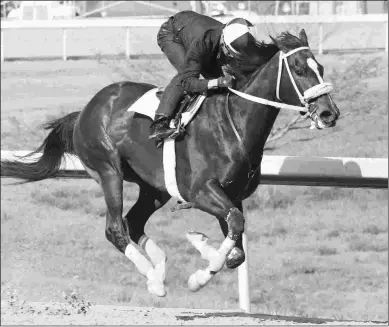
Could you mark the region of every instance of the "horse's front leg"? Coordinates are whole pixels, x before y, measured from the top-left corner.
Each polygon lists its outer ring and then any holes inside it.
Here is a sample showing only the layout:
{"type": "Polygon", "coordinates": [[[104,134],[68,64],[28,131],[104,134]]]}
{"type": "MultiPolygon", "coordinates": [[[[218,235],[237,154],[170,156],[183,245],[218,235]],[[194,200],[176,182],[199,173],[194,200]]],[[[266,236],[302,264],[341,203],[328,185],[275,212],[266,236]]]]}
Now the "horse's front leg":
{"type": "MultiPolygon", "coordinates": [[[[241,265],[245,260],[245,254],[243,248],[242,239],[242,235],[236,242],[235,246],[230,252],[227,257],[226,263],[226,267],[228,268],[233,269],[241,265]]],[[[228,233],[228,225],[225,219],[219,219],[219,223],[224,236],[227,237],[228,233]]],[[[240,203],[236,203],[236,207],[243,213],[243,207],[242,202],[238,202],[240,203]]]]}
{"type": "Polygon", "coordinates": [[[241,212],[226,195],[217,180],[209,180],[191,201],[195,207],[226,221],[228,228],[227,236],[221,245],[218,250],[215,249],[206,243],[207,238],[202,234],[192,232],[187,234],[188,239],[200,252],[203,258],[210,262],[208,266],[205,270],[199,270],[190,276],[188,284],[191,291],[196,291],[205,286],[216,273],[221,270],[226,261],[227,256],[234,247],[237,241],[241,236],[244,230],[244,218],[241,212]]]}

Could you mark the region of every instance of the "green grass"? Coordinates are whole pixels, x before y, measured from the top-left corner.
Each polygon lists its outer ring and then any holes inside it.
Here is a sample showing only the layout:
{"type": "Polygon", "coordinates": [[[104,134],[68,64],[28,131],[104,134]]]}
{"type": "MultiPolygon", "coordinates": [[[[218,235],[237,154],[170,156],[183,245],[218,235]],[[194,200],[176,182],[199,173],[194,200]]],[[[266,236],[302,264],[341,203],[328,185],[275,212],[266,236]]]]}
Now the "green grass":
{"type": "MultiPolygon", "coordinates": [[[[63,292],[70,295],[74,288],[81,297],[100,304],[108,303],[138,306],[238,309],[237,270],[223,269],[206,288],[197,293],[190,293],[186,285],[189,275],[205,264],[195,249],[186,241],[185,234],[189,229],[206,233],[215,247],[224,239],[216,219],[196,209],[170,213],[171,202],[152,216],[146,226],[146,232],[166,251],[168,258],[167,286],[168,296],[162,299],[152,297],[146,290],[146,280],[127,259],[105,239],[105,207],[102,191],[93,180],[52,180],[23,185],[9,186],[10,180],[2,180],[1,209],[1,284],[16,291],[22,299],[40,301],[63,301],[63,292]]],[[[244,204],[249,241],[250,274],[253,312],[333,318],[387,320],[388,252],[387,190],[262,185],[244,204]]],[[[40,145],[46,134],[39,126],[48,120],[82,108],[97,91],[111,82],[127,79],[149,82],[161,85],[167,83],[174,73],[167,60],[145,61],[101,60],[97,61],[39,62],[8,62],[2,65],[1,145],[3,150],[31,150],[40,145]]],[[[350,112],[332,130],[312,131],[307,128],[291,132],[276,143],[276,148],[265,154],[318,156],[387,157],[387,91],[387,59],[385,54],[318,56],[319,61],[325,66],[326,78],[335,85],[334,97],[342,113],[350,112]]],[[[137,187],[125,184],[125,212],[136,201],[137,187]]],[[[294,113],[281,112],[276,126],[286,122],[294,113]]]]}

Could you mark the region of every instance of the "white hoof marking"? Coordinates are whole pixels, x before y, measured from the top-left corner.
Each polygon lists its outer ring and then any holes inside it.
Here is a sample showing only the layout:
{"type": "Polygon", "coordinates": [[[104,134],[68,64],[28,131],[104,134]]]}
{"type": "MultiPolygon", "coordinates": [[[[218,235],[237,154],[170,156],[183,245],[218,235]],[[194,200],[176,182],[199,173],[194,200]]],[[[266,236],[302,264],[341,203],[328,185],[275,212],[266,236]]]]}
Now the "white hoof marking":
{"type": "Polygon", "coordinates": [[[153,269],[152,271],[151,269],[147,275],[148,280],[147,285],[148,291],[152,294],[162,297],[166,296],[166,289],[164,284],[164,280],[160,277],[163,277],[158,272],[153,269]]]}
{"type": "Polygon", "coordinates": [[[167,295],[166,289],[163,282],[155,280],[156,281],[150,281],[150,279],[147,283],[147,287],[149,292],[154,295],[161,297],[163,297],[167,295]]]}
{"type": "Polygon", "coordinates": [[[205,270],[198,270],[189,277],[188,282],[189,291],[196,292],[206,285],[210,280],[212,276],[212,275],[209,271],[205,270]]]}

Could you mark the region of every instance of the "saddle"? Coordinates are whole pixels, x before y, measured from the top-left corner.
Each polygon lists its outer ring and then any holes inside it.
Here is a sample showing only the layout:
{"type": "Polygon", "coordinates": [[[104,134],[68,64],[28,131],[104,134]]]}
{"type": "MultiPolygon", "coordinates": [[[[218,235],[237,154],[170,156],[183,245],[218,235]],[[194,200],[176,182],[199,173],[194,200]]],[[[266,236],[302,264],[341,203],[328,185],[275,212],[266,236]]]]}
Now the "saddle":
{"type": "MultiPolygon", "coordinates": [[[[172,118],[169,124],[170,128],[174,128],[171,134],[166,136],[166,138],[177,139],[181,138],[186,134],[185,127],[188,125],[200,108],[202,103],[206,97],[205,95],[201,94],[185,94],[185,95],[179,104],[178,109],[175,114],[172,118]]],[[[156,96],[161,100],[163,94],[166,88],[159,88],[157,92],[156,91],[156,96]]]]}

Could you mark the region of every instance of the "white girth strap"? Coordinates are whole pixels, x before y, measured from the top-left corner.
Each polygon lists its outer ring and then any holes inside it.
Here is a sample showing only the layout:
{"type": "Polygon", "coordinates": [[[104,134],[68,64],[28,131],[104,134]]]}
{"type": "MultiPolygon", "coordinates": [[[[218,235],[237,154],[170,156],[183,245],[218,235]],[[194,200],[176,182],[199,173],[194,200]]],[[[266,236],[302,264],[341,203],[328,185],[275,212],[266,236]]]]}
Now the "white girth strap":
{"type": "Polygon", "coordinates": [[[166,188],[169,194],[173,197],[178,198],[181,202],[186,203],[186,202],[181,195],[178,188],[176,176],[176,160],[175,143],[175,139],[167,138],[164,139],[163,152],[163,159],[164,177],[166,188]]]}

